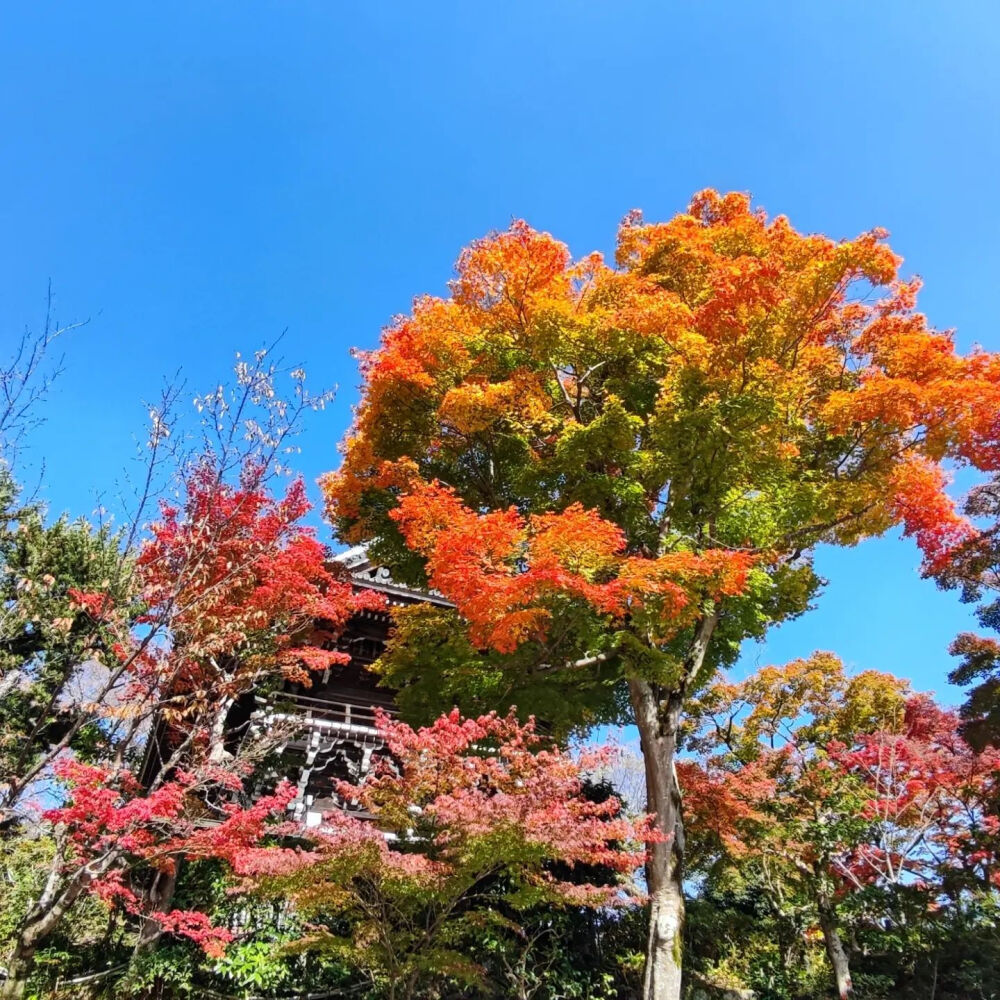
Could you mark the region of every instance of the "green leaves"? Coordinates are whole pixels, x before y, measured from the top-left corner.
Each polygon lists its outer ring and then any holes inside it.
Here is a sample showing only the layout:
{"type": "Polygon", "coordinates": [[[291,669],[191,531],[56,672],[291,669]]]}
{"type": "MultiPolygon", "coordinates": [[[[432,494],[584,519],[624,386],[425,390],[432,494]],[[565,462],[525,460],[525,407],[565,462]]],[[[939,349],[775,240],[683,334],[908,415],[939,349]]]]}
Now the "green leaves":
{"type": "Polygon", "coordinates": [[[548,649],[528,644],[509,656],[473,648],[465,627],[455,610],[426,604],[394,609],[394,628],[384,654],[374,666],[386,686],[393,689],[403,716],[415,724],[428,724],[439,715],[443,706],[456,706],[467,716],[519,706],[523,717],[534,714],[558,737],[587,726],[620,721],[626,711],[618,684],[619,671],[614,658],[601,667],[575,671],[558,669],[561,659],[583,645],[593,651],[618,649],[618,636],[609,634],[602,617],[585,613],[578,605],[565,605],[552,631],[553,639],[548,649]],[[543,657],[551,658],[552,668],[545,668],[543,657]]]}
{"type": "Polygon", "coordinates": [[[256,990],[272,990],[289,982],[292,977],[292,969],[281,955],[282,938],[278,937],[275,941],[252,940],[235,943],[228,948],[224,957],[215,962],[213,972],[241,989],[252,988],[256,990]]]}
{"type": "MultiPolygon", "coordinates": [[[[7,473],[0,470],[0,713],[0,787],[12,781],[60,738],[75,716],[75,703],[85,699],[92,682],[114,639],[109,629],[73,596],[87,591],[105,594],[110,604],[126,608],[134,605],[131,592],[131,563],[121,555],[120,538],[105,527],[95,528],[84,520],[71,521],[65,516],[47,524],[45,510],[36,504],[18,505],[17,488],[7,473]]],[[[106,736],[102,730],[92,726],[80,732],[73,748],[85,756],[93,756],[106,736]]]]}

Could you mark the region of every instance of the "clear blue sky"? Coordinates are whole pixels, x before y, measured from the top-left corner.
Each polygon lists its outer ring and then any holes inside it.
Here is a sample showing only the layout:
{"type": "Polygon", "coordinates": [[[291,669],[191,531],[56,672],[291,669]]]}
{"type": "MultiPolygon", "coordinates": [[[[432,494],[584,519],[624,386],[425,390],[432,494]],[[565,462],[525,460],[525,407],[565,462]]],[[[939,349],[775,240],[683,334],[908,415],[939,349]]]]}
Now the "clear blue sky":
{"type": "MultiPolygon", "coordinates": [[[[285,355],[305,363],[315,383],[340,383],[340,397],[305,436],[301,467],[309,480],[337,463],[335,444],[346,426],[357,379],[347,348],[374,345],[382,325],[417,293],[442,291],[460,246],[518,215],[568,241],[574,253],[610,248],[618,219],[631,207],[666,218],[702,186],[747,190],[769,211],[787,213],[798,227],[846,237],[877,224],[888,227],[908,269],[926,278],[923,306],[937,325],[957,328],[959,343],[1000,349],[994,306],[1000,263],[1000,6],[991,2],[637,2],[600,0],[390,3],[223,0],[160,3],[5,3],[0,23],[0,341],[41,320],[46,282],[52,278],[60,320],[93,317],[69,347],[68,367],[34,447],[48,464],[48,496],[54,507],[85,513],[94,506],[94,489],[118,475],[143,427],[142,399],[154,397],[164,375],[182,367],[193,390],[213,385],[238,349],[251,350],[286,327],[285,355]]],[[[890,539],[818,558],[831,582],[818,610],[747,653],[747,663],[777,661],[820,648],[835,648],[852,666],[888,668],[946,696],[947,642],[969,619],[955,599],[918,580],[913,545],[890,539]]]]}

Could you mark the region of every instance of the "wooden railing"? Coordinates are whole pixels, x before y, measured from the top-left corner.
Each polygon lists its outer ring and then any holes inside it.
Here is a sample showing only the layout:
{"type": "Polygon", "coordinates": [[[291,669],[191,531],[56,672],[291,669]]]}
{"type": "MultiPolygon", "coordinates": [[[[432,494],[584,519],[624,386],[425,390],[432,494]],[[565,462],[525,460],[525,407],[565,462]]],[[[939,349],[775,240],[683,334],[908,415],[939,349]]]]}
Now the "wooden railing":
{"type": "Polygon", "coordinates": [[[319,725],[323,728],[360,732],[370,735],[377,734],[375,723],[376,708],[381,707],[390,717],[397,714],[394,708],[387,705],[377,706],[350,699],[332,700],[298,693],[294,694],[286,693],[274,699],[270,707],[276,718],[301,719],[305,725],[319,725]]]}

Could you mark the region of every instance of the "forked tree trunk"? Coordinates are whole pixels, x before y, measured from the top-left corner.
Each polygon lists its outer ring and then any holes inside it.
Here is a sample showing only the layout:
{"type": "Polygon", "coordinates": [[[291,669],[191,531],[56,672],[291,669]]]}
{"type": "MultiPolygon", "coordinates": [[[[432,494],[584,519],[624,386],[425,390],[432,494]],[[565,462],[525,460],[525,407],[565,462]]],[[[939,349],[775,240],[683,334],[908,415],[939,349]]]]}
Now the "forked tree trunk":
{"type": "Polygon", "coordinates": [[[103,875],[121,857],[117,849],[111,850],[98,864],[80,869],[67,879],[63,867],[65,858],[62,848],[65,829],[58,825],[54,831],[57,845],[43,889],[21,923],[6,960],[7,978],[0,986],[0,1000],[18,1000],[23,996],[33,967],[35,954],[58,927],[91,881],[103,875]]]}
{"type": "Polygon", "coordinates": [[[641,1000],[679,1000],[681,992],[683,940],[685,907],[682,880],[684,845],[680,793],[674,766],[682,700],[680,693],[669,696],[665,706],[660,706],[657,692],[653,685],[643,679],[632,679],[629,683],[631,701],[641,741],[647,792],[647,810],[656,815],[656,828],[666,839],[652,845],[646,870],[650,903],[649,931],[641,1000]]]}
{"type": "Polygon", "coordinates": [[[629,678],[630,699],[641,741],[647,792],[647,810],[656,817],[656,830],[663,835],[662,842],[651,845],[646,871],[650,904],[650,922],[641,1000],[680,1000],[682,987],[683,947],[685,904],[683,889],[684,836],[681,794],[675,766],[684,701],[689,686],[701,673],[719,616],[718,608],[706,610],[698,625],[692,642],[675,683],[668,689],[641,678],[629,678]]]}
{"type": "Polygon", "coordinates": [[[821,898],[818,904],[818,913],[827,953],[833,970],[839,1000],[848,1000],[852,993],[853,987],[849,965],[849,958],[837,929],[835,913],[832,905],[828,899],[821,898]]]}

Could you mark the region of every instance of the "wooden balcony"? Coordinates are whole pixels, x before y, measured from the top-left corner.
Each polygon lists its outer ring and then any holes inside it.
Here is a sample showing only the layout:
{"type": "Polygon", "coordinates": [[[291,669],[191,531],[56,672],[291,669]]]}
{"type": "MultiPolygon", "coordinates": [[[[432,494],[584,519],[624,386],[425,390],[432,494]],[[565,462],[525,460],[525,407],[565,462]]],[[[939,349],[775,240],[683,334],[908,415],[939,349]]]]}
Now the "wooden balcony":
{"type": "MultiPolygon", "coordinates": [[[[381,702],[373,703],[363,695],[352,697],[342,694],[330,696],[319,696],[312,694],[286,692],[274,698],[269,707],[268,715],[276,721],[301,723],[303,730],[319,730],[346,736],[377,738],[378,732],[375,723],[376,709],[380,708],[388,715],[394,717],[398,713],[386,695],[381,702]]],[[[376,698],[380,692],[371,692],[376,698]]]]}

